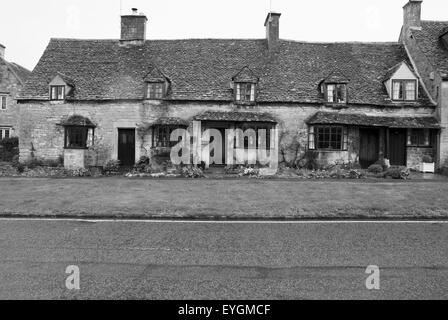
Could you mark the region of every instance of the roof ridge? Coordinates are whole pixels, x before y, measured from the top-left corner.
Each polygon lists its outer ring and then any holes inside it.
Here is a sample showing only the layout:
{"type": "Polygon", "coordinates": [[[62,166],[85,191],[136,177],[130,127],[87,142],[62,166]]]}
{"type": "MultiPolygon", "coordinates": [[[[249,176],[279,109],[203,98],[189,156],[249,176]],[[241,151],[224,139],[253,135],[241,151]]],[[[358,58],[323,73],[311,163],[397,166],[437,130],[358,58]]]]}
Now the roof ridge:
{"type": "Polygon", "coordinates": [[[332,42],[328,41],[308,41],[300,40],[284,39],[280,39],[280,41],[285,41],[298,43],[311,44],[368,44],[383,45],[381,44],[388,45],[394,44],[399,45],[403,45],[399,42],[393,41],[383,42],[379,41],[377,42],[373,41],[369,42],[370,41],[365,42],[361,41],[336,41],[332,42]]]}

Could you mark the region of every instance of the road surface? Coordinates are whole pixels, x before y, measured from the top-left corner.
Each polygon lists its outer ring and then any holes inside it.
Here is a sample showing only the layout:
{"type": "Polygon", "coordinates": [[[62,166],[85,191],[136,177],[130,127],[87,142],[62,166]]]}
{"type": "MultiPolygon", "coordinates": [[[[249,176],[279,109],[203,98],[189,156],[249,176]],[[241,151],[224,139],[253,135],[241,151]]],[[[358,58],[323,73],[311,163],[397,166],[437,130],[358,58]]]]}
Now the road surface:
{"type": "Polygon", "coordinates": [[[0,220],[0,299],[407,299],[448,299],[448,223],[202,223],[180,222],[115,222],[8,220],[0,220]],[[380,269],[380,290],[367,290],[365,283],[368,276],[365,272],[368,265],[377,265],[380,269]],[[80,271],[80,290],[67,290],[65,269],[70,265],[78,266],[80,271]]]}

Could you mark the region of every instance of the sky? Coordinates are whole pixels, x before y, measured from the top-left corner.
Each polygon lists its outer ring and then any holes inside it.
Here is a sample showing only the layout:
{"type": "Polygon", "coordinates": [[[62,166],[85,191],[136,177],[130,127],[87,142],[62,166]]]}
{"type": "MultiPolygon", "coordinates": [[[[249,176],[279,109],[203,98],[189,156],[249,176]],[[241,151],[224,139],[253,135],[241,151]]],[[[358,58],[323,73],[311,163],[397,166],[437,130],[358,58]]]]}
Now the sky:
{"type": "MultiPolygon", "coordinates": [[[[0,0],[0,43],[6,46],[6,60],[18,63],[32,71],[51,38],[112,39],[120,38],[120,14],[130,14],[131,8],[135,7],[148,16],[147,39],[224,38],[265,38],[264,21],[269,10],[282,13],[280,24],[280,35],[281,39],[320,42],[363,41],[372,42],[397,41],[403,20],[402,7],[408,0],[240,0],[78,0],[0,0]]],[[[448,0],[424,0],[422,6],[422,20],[448,20],[448,0]]]]}

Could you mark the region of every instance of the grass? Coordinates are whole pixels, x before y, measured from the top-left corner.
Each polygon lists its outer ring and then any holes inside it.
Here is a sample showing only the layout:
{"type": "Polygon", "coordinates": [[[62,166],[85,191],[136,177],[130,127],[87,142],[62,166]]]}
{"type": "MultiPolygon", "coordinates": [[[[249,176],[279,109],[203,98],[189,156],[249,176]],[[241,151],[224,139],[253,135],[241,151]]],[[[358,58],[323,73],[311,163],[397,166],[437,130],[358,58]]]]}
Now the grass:
{"type": "Polygon", "coordinates": [[[363,181],[309,181],[249,180],[167,180],[111,178],[95,179],[49,179],[4,178],[0,180],[0,216],[48,217],[117,218],[157,218],[244,219],[262,218],[271,219],[292,219],[391,218],[395,219],[406,218],[448,218],[448,202],[446,198],[448,191],[448,183],[443,181],[418,182],[404,181],[367,182],[363,181]]]}

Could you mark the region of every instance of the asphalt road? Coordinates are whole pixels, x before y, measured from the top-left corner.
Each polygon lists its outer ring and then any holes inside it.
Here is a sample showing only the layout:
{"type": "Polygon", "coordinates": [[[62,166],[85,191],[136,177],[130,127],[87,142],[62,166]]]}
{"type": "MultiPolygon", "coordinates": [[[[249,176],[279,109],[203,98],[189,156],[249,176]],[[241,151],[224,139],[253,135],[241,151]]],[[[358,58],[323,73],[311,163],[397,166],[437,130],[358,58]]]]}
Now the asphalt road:
{"type": "Polygon", "coordinates": [[[228,223],[109,222],[49,221],[22,221],[0,220],[0,299],[407,299],[448,299],[448,223],[351,223],[347,224],[325,223],[288,224],[228,223]],[[367,276],[365,272],[367,265],[377,265],[380,269],[380,290],[367,290],[365,284],[367,276]],[[80,271],[80,290],[67,290],[65,283],[68,276],[65,272],[68,265],[77,265],[80,271]]]}

